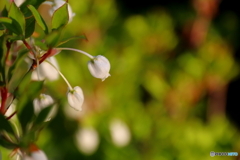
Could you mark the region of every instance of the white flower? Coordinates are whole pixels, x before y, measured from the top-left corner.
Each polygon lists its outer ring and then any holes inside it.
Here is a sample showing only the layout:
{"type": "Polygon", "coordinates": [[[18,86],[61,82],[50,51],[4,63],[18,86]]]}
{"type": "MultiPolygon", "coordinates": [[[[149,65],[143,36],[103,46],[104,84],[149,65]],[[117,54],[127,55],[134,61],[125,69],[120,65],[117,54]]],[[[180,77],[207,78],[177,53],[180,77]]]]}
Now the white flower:
{"type": "Polygon", "coordinates": [[[94,153],[96,150],[99,144],[99,137],[97,131],[93,128],[82,128],[84,129],[79,129],[77,132],[75,138],[76,136],[76,141],[78,149],[84,153],[89,155],[90,154],[94,153]]]}
{"type": "MultiPolygon", "coordinates": [[[[34,107],[34,113],[37,114],[43,109],[53,104],[54,104],[54,100],[53,99],[50,95],[42,94],[39,97],[39,98],[34,99],[33,103],[34,107]]],[[[48,115],[46,119],[46,121],[50,120],[51,118],[55,116],[57,112],[57,108],[55,104],[54,106],[52,106],[51,110],[48,115]]]]}
{"type": "Polygon", "coordinates": [[[33,151],[30,156],[26,156],[22,159],[25,160],[48,160],[48,159],[44,152],[40,150],[36,150],[38,151],[33,151]]]}
{"type": "Polygon", "coordinates": [[[47,160],[47,158],[44,152],[40,150],[36,151],[35,151],[31,153],[31,158],[32,156],[33,160],[47,160]]]}
{"type": "MultiPolygon", "coordinates": [[[[43,81],[41,80],[47,79],[51,81],[57,80],[59,78],[59,74],[56,69],[51,66],[48,62],[43,61],[39,66],[39,76],[37,72],[37,67],[32,73],[32,80],[39,81],[37,80],[43,81]]],[[[58,69],[59,69],[58,64],[55,58],[56,57],[50,57],[46,59],[51,63],[58,69]]]]}
{"type": "Polygon", "coordinates": [[[78,86],[77,86],[72,89],[74,90],[70,90],[67,95],[69,105],[75,109],[80,111],[82,110],[82,106],[84,99],[83,93],[81,88],[78,86]]]}
{"type": "Polygon", "coordinates": [[[33,103],[34,105],[34,112],[37,114],[38,113],[43,109],[53,104],[54,102],[53,98],[49,95],[43,94],[41,94],[39,98],[34,99],[33,103]]]}
{"type": "Polygon", "coordinates": [[[102,79],[103,82],[108,76],[109,78],[110,74],[109,75],[110,68],[110,63],[107,58],[101,55],[99,55],[95,57],[90,61],[88,63],[88,67],[90,72],[94,77],[102,79]]]}
{"type": "Polygon", "coordinates": [[[116,146],[121,147],[126,146],[129,142],[131,138],[131,136],[128,126],[123,122],[120,120],[117,119],[113,120],[110,124],[110,129],[111,137],[113,142],[116,146]]]}
{"type": "MultiPolygon", "coordinates": [[[[55,11],[60,7],[66,3],[66,1],[62,0],[54,0],[54,4],[52,8],[50,10],[50,12],[49,10],[51,17],[55,11]]],[[[68,3],[68,9],[69,17],[69,21],[70,23],[75,15],[75,13],[73,13],[72,9],[68,3]]]]}

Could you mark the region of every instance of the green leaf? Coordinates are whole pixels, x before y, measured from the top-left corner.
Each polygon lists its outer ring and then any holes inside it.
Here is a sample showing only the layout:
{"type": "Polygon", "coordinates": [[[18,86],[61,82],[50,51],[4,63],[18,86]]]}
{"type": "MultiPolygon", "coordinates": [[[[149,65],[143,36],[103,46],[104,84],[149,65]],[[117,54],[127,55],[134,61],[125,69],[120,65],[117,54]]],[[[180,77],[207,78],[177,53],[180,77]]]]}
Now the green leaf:
{"type": "Polygon", "coordinates": [[[0,23],[7,24],[11,25],[12,23],[12,19],[5,17],[0,17],[0,23]]]}
{"type": "Polygon", "coordinates": [[[5,28],[0,22],[0,30],[5,30],[5,28]]]}
{"type": "Polygon", "coordinates": [[[42,17],[38,12],[32,5],[28,5],[28,7],[32,13],[35,19],[39,26],[43,29],[46,34],[48,34],[48,28],[45,22],[42,17]]]}
{"type": "Polygon", "coordinates": [[[35,45],[39,47],[43,50],[48,50],[48,49],[47,45],[40,40],[35,40],[35,45]]]}
{"type": "Polygon", "coordinates": [[[68,4],[66,3],[63,5],[54,12],[52,20],[52,28],[53,30],[58,29],[63,27],[67,24],[69,20],[68,9],[68,4]]]}
{"type": "Polygon", "coordinates": [[[25,99],[28,97],[24,97],[26,102],[23,107],[23,108],[20,112],[19,114],[18,112],[18,116],[20,124],[21,124],[22,130],[24,133],[28,132],[28,128],[30,123],[31,123],[34,116],[34,114],[33,101],[29,99],[25,99]]]}
{"type": "Polygon", "coordinates": [[[0,36],[0,81],[3,81],[1,82],[5,81],[5,74],[4,70],[5,72],[4,63],[4,57],[3,59],[5,52],[6,54],[5,49],[7,47],[4,46],[5,42],[5,37],[4,36],[0,36]]]}
{"type": "Polygon", "coordinates": [[[42,81],[35,81],[27,84],[23,84],[23,83],[21,84],[27,87],[21,88],[18,89],[24,92],[19,97],[19,101],[18,106],[19,112],[18,117],[24,133],[28,133],[31,130],[35,115],[34,112],[33,102],[34,98],[38,96],[39,95],[42,88],[44,82],[42,81]]]}
{"type": "Polygon", "coordinates": [[[38,8],[41,3],[45,1],[46,0],[26,0],[20,7],[20,9],[24,15],[26,20],[25,36],[25,38],[26,38],[30,37],[33,33],[35,29],[35,19],[31,11],[27,6],[31,4],[33,7],[38,8]]]}
{"type": "Polygon", "coordinates": [[[0,4],[0,12],[4,9],[6,1],[4,0],[5,1],[1,1],[0,4]]]}
{"type": "Polygon", "coordinates": [[[18,35],[21,34],[21,29],[20,31],[18,23],[12,21],[14,21],[14,20],[10,18],[4,17],[0,17],[0,23],[2,23],[6,28],[7,29],[12,32],[18,35]]]}
{"type": "Polygon", "coordinates": [[[57,46],[58,43],[60,39],[61,35],[61,31],[59,30],[55,30],[53,31],[48,35],[45,37],[46,44],[50,47],[54,47],[57,46]]]}
{"type": "Polygon", "coordinates": [[[41,126],[44,122],[48,116],[53,106],[54,105],[50,105],[50,106],[43,108],[37,116],[36,120],[35,120],[33,125],[36,126],[41,126]]]}
{"type": "MultiPolygon", "coordinates": [[[[0,135],[0,146],[3,146],[4,148],[11,149],[11,150],[17,147],[17,145],[9,141],[4,137],[0,135]]],[[[1,153],[0,155],[0,160],[1,160],[1,153]]]]}
{"type": "Polygon", "coordinates": [[[41,4],[42,3],[47,0],[25,0],[25,2],[20,6],[20,10],[24,13],[25,17],[28,17],[32,15],[30,10],[29,10],[27,6],[30,5],[35,6],[33,7],[38,8],[41,4]]]}
{"type": "Polygon", "coordinates": [[[5,30],[0,30],[0,36],[2,36],[4,34],[5,30]]]}
{"type": "Polygon", "coordinates": [[[25,39],[31,36],[33,33],[35,29],[35,21],[34,17],[28,17],[27,19],[26,17],[26,22],[25,35],[25,39]]]}
{"type": "Polygon", "coordinates": [[[29,82],[27,79],[25,84],[21,84],[21,86],[19,88],[19,93],[18,91],[19,96],[24,95],[22,96],[27,96],[29,100],[30,99],[33,99],[39,95],[41,90],[43,86],[44,81],[33,81],[29,83],[29,82]]]}
{"type": "Polygon", "coordinates": [[[4,1],[8,3],[5,4],[5,6],[2,11],[1,14],[2,17],[7,17],[8,15],[8,11],[10,7],[10,3],[8,1],[4,1]]]}
{"type": "Polygon", "coordinates": [[[81,36],[72,37],[59,43],[57,46],[57,47],[68,42],[69,41],[79,39],[83,39],[87,40],[86,36],[85,35],[81,35],[81,36]]]}
{"type": "Polygon", "coordinates": [[[17,58],[14,63],[9,69],[8,72],[8,83],[10,81],[13,75],[17,65],[23,60],[24,54],[25,56],[28,51],[27,49],[23,49],[25,50],[21,50],[17,56],[17,58]]]}
{"type": "MultiPolygon", "coordinates": [[[[27,64],[24,60],[24,58],[20,58],[22,59],[18,62],[17,63],[13,73],[11,73],[12,75],[11,79],[8,83],[8,88],[9,92],[14,94],[14,96],[19,97],[26,93],[24,93],[24,89],[26,85],[30,84],[31,76],[31,72],[29,70],[29,64],[27,64]]],[[[26,57],[27,55],[23,56],[26,57]]]]}
{"type": "Polygon", "coordinates": [[[25,29],[25,18],[23,14],[20,10],[16,5],[14,2],[12,2],[8,13],[8,17],[11,18],[12,18],[14,26],[16,27],[20,27],[19,29],[21,30],[21,34],[24,35],[25,29]]]}
{"type": "Polygon", "coordinates": [[[14,131],[11,125],[7,119],[6,119],[4,115],[0,114],[0,123],[1,121],[0,126],[0,131],[5,131],[14,135],[15,135],[14,131]]]}

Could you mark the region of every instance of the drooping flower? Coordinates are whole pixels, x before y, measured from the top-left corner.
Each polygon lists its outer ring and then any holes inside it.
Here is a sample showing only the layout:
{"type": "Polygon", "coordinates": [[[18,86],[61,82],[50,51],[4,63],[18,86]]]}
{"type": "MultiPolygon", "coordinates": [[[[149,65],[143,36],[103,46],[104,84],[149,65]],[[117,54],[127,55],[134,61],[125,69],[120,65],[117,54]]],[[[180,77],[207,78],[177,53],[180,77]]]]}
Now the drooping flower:
{"type": "Polygon", "coordinates": [[[99,138],[98,133],[94,128],[88,127],[86,128],[82,128],[78,130],[75,137],[76,139],[76,144],[79,150],[84,153],[89,155],[95,152],[98,147],[99,143],[99,138]]]}
{"type": "Polygon", "coordinates": [[[51,105],[52,105],[53,105],[52,107],[50,112],[49,112],[47,117],[46,120],[47,121],[49,120],[56,115],[57,109],[56,105],[54,105],[52,104],[54,104],[54,100],[53,99],[50,95],[42,94],[39,97],[39,98],[34,99],[33,103],[34,107],[34,113],[37,114],[43,109],[51,105]]]}
{"type": "Polygon", "coordinates": [[[109,75],[110,68],[110,63],[107,58],[101,55],[98,55],[88,62],[88,67],[90,72],[94,77],[102,79],[103,82],[108,76],[109,78],[110,74],[109,75]]]}
{"type": "Polygon", "coordinates": [[[32,156],[33,160],[47,160],[47,158],[45,154],[42,150],[39,150],[31,153],[31,158],[32,156]]]}
{"type": "Polygon", "coordinates": [[[48,159],[44,152],[40,150],[34,152],[32,152],[30,156],[26,156],[22,159],[25,160],[48,160],[48,159]]]}
{"type": "Polygon", "coordinates": [[[110,63],[107,58],[101,55],[95,56],[93,56],[86,52],[78,49],[68,48],[58,48],[56,49],[63,50],[69,50],[78,52],[83,54],[87,56],[91,59],[88,63],[88,67],[90,72],[94,77],[102,79],[103,82],[108,76],[109,78],[110,74],[109,75],[110,68],[110,63]]]}
{"type": "MultiPolygon", "coordinates": [[[[45,79],[52,81],[57,80],[59,77],[58,70],[57,72],[55,68],[54,68],[48,63],[44,61],[39,65],[39,73],[38,73],[36,68],[32,73],[32,80],[38,81],[39,80],[41,81],[45,79]]],[[[55,67],[59,69],[58,64],[55,58],[56,57],[50,57],[46,59],[48,60],[48,61],[52,63],[55,67]]]]}
{"type": "Polygon", "coordinates": [[[82,90],[79,86],[74,87],[72,90],[70,90],[67,95],[69,105],[73,108],[80,111],[82,110],[82,105],[84,100],[84,96],[82,90]]]}
{"type": "Polygon", "coordinates": [[[110,131],[112,140],[115,145],[119,147],[123,147],[127,145],[129,142],[131,138],[131,135],[128,127],[125,123],[118,119],[114,119],[110,124],[110,131]]]}
{"type": "Polygon", "coordinates": [[[49,95],[43,94],[42,93],[39,97],[39,98],[34,99],[33,103],[34,105],[34,111],[36,114],[40,112],[40,111],[46,107],[47,107],[53,104],[54,102],[53,98],[49,95]]]}
{"type": "Polygon", "coordinates": [[[29,153],[31,153],[27,155],[27,154],[20,151],[18,154],[22,157],[22,160],[48,160],[48,159],[45,153],[41,150],[34,144],[31,144],[29,147],[29,153]]]}
{"type": "Polygon", "coordinates": [[[48,160],[48,159],[44,152],[41,150],[35,145],[31,145],[30,148],[30,155],[27,155],[23,156],[23,160],[48,160]]]}

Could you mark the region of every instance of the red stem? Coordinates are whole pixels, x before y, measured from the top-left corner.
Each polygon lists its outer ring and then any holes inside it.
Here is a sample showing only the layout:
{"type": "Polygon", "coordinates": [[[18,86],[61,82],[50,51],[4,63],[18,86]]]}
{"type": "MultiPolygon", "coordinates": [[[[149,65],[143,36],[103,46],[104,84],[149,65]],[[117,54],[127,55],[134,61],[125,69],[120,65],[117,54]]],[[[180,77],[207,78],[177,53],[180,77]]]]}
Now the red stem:
{"type": "MultiPolygon", "coordinates": [[[[44,54],[40,59],[39,64],[41,64],[44,60],[50,56],[52,52],[52,48],[49,48],[47,52],[47,53],[44,54]]],[[[28,48],[31,54],[35,56],[31,47],[27,42],[26,40],[23,40],[24,45],[28,48]]],[[[37,63],[35,59],[34,61],[31,68],[34,69],[37,67],[37,63]]]]}
{"type": "Polygon", "coordinates": [[[34,56],[34,54],[32,50],[32,47],[28,44],[26,40],[24,39],[23,41],[24,45],[28,48],[30,53],[34,56]]]}
{"type": "Polygon", "coordinates": [[[13,112],[10,116],[6,118],[8,120],[12,118],[17,112],[16,110],[15,112],[13,112]]]}
{"type": "Polygon", "coordinates": [[[52,51],[52,48],[49,48],[47,52],[48,53],[46,53],[41,57],[39,62],[40,64],[51,55],[52,51]]]}
{"type": "Polygon", "coordinates": [[[6,87],[2,87],[4,88],[0,88],[1,92],[1,98],[2,102],[1,100],[0,114],[4,114],[5,112],[5,105],[7,98],[7,94],[8,92],[6,87]]]}

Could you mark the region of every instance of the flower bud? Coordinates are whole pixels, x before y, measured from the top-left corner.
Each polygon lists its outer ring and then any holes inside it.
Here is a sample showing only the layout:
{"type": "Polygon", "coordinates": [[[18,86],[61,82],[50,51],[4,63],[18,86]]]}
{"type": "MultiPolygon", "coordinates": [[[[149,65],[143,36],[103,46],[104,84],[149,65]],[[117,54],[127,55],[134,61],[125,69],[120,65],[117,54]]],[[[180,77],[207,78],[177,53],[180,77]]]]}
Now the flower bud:
{"type": "Polygon", "coordinates": [[[110,63],[107,58],[101,55],[97,55],[99,56],[94,57],[94,59],[92,59],[92,60],[88,62],[88,67],[90,72],[94,77],[102,79],[103,82],[107,77],[111,76],[110,75],[109,73],[110,67],[110,63]]]}
{"type": "Polygon", "coordinates": [[[74,90],[70,90],[67,95],[69,105],[73,108],[80,111],[82,110],[82,106],[84,99],[83,93],[81,88],[78,86],[77,86],[72,89],[74,90]]]}

